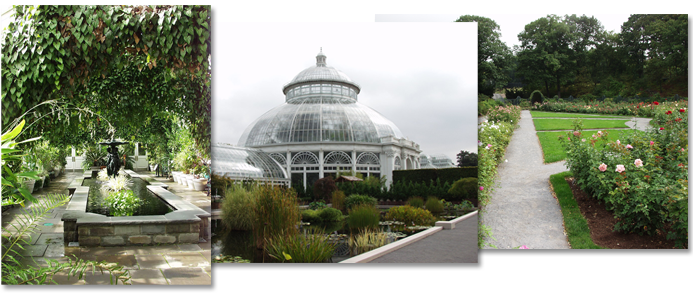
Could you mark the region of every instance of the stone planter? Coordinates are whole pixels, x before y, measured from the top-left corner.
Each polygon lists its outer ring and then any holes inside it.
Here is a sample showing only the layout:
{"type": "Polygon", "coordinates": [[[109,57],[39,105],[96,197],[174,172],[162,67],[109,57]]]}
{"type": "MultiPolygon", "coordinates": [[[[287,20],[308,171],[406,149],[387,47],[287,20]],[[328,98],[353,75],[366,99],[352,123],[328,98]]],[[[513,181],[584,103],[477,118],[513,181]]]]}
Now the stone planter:
{"type": "Polygon", "coordinates": [[[191,174],[187,174],[189,175],[186,175],[187,186],[191,189],[194,189],[193,180],[194,180],[194,176],[191,174]]]}
{"type": "Polygon", "coordinates": [[[181,173],[178,178],[178,183],[181,185],[187,185],[187,174],[181,173]]]}
{"type": "Polygon", "coordinates": [[[36,180],[32,179],[28,179],[24,181],[24,185],[30,193],[33,192],[34,187],[36,180]]]}
{"type": "Polygon", "coordinates": [[[173,178],[174,182],[177,182],[177,176],[178,178],[177,173],[179,172],[173,171],[172,170],[171,175],[173,178]]]}
{"type": "Polygon", "coordinates": [[[193,185],[195,190],[199,191],[203,191],[205,188],[207,183],[207,179],[205,178],[199,178],[197,179],[193,179],[193,185]]]}

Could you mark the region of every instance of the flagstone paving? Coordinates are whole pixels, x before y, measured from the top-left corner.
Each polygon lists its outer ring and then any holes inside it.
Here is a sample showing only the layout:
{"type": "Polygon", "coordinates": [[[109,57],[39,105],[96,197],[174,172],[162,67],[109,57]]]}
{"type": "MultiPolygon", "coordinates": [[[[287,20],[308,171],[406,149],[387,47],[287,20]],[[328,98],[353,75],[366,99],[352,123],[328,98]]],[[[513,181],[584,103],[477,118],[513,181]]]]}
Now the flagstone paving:
{"type": "MultiPolygon", "coordinates": [[[[63,242],[63,224],[61,220],[62,214],[66,209],[66,205],[53,210],[47,218],[38,222],[38,232],[31,235],[31,244],[24,246],[24,257],[20,261],[23,265],[32,266],[47,265],[46,259],[54,259],[61,262],[67,261],[67,257],[98,261],[117,263],[129,271],[133,284],[174,285],[211,285],[211,241],[197,244],[109,247],[70,247],[63,242]]],[[[211,205],[210,198],[203,192],[199,192],[148,172],[137,172],[141,175],[153,178],[169,185],[169,190],[206,211],[211,213],[211,205]]],[[[102,274],[98,271],[93,274],[89,272],[81,279],[73,277],[68,278],[67,273],[60,273],[53,278],[58,284],[75,285],[96,285],[110,284],[109,274],[102,274]]],[[[49,186],[32,194],[39,199],[50,193],[67,193],[67,187],[74,178],[81,176],[83,172],[67,172],[50,182],[49,186]]],[[[4,229],[8,224],[11,232],[16,232],[10,224],[17,223],[16,215],[21,214],[19,208],[15,208],[2,213],[2,224],[4,229]]]]}

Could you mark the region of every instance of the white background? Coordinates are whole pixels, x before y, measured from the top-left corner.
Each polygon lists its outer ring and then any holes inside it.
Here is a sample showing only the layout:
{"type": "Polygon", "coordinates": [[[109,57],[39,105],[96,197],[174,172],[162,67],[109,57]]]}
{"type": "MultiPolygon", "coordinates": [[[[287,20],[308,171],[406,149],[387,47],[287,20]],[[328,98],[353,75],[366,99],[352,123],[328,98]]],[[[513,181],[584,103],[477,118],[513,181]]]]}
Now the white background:
{"type": "MultiPolygon", "coordinates": [[[[534,250],[482,250],[479,256],[479,264],[475,265],[297,265],[214,265],[213,287],[184,286],[166,287],[155,286],[137,287],[82,286],[60,287],[13,287],[3,286],[2,291],[11,294],[92,294],[96,291],[105,294],[140,294],[164,292],[172,294],[284,294],[601,294],[690,294],[693,262],[690,250],[601,250],[597,251],[587,250],[543,251],[534,250]]],[[[345,21],[372,22],[375,14],[504,14],[510,17],[514,14],[553,14],[669,13],[692,13],[689,1],[630,1],[619,3],[604,1],[341,1],[324,1],[235,1],[231,4],[213,3],[213,22],[228,20],[267,22],[284,21],[345,21]]],[[[214,31],[213,39],[231,38],[229,32],[214,31]]],[[[213,55],[222,55],[224,49],[214,46],[213,55]]]]}

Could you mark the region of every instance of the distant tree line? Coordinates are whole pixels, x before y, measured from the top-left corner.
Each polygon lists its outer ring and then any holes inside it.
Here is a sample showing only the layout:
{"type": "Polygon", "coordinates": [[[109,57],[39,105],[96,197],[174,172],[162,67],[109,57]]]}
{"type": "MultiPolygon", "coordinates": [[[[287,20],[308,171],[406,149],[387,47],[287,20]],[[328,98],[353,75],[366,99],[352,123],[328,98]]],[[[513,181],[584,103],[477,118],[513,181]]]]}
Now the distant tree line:
{"type": "Polygon", "coordinates": [[[522,32],[517,35],[522,44],[514,47],[511,52],[500,39],[500,27],[492,20],[484,17],[465,15],[456,20],[461,22],[476,21],[479,27],[479,93],[491,96],[493,92],[506,88],[521,87],[521,89],[507,89],[507,93],[514,98],[519,95],[526,99],[534,90],[539,90],[547,97],[579,97],[585,95],[613,97],[652,96],[688,96],[688,32],[687,15],[638,15],[631,15],[621,27],[621,33],[607,32],[596,17],[569,15],[562,16],[548,15],[527,24],[522,32]]]}

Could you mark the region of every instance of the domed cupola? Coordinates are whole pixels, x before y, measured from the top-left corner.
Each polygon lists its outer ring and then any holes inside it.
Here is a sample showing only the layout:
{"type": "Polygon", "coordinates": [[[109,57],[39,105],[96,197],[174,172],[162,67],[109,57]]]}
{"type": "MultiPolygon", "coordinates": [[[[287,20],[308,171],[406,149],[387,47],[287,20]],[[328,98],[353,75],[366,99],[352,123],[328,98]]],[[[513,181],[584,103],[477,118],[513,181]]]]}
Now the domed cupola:
{"type": "Polygon", "coordinates": [[[316,65],[308,68],[302,71],[283,87],[283,92],[286,96],[287,103],[292,100],[312,96],[325,94],[342,96],[346,98],[357,100],[357,94],[360,93],[360,86],[352,80],[344,73],[332,67],[327,66],[326,57],[321,48],[320,52],[316,57],[316,65]]]}

